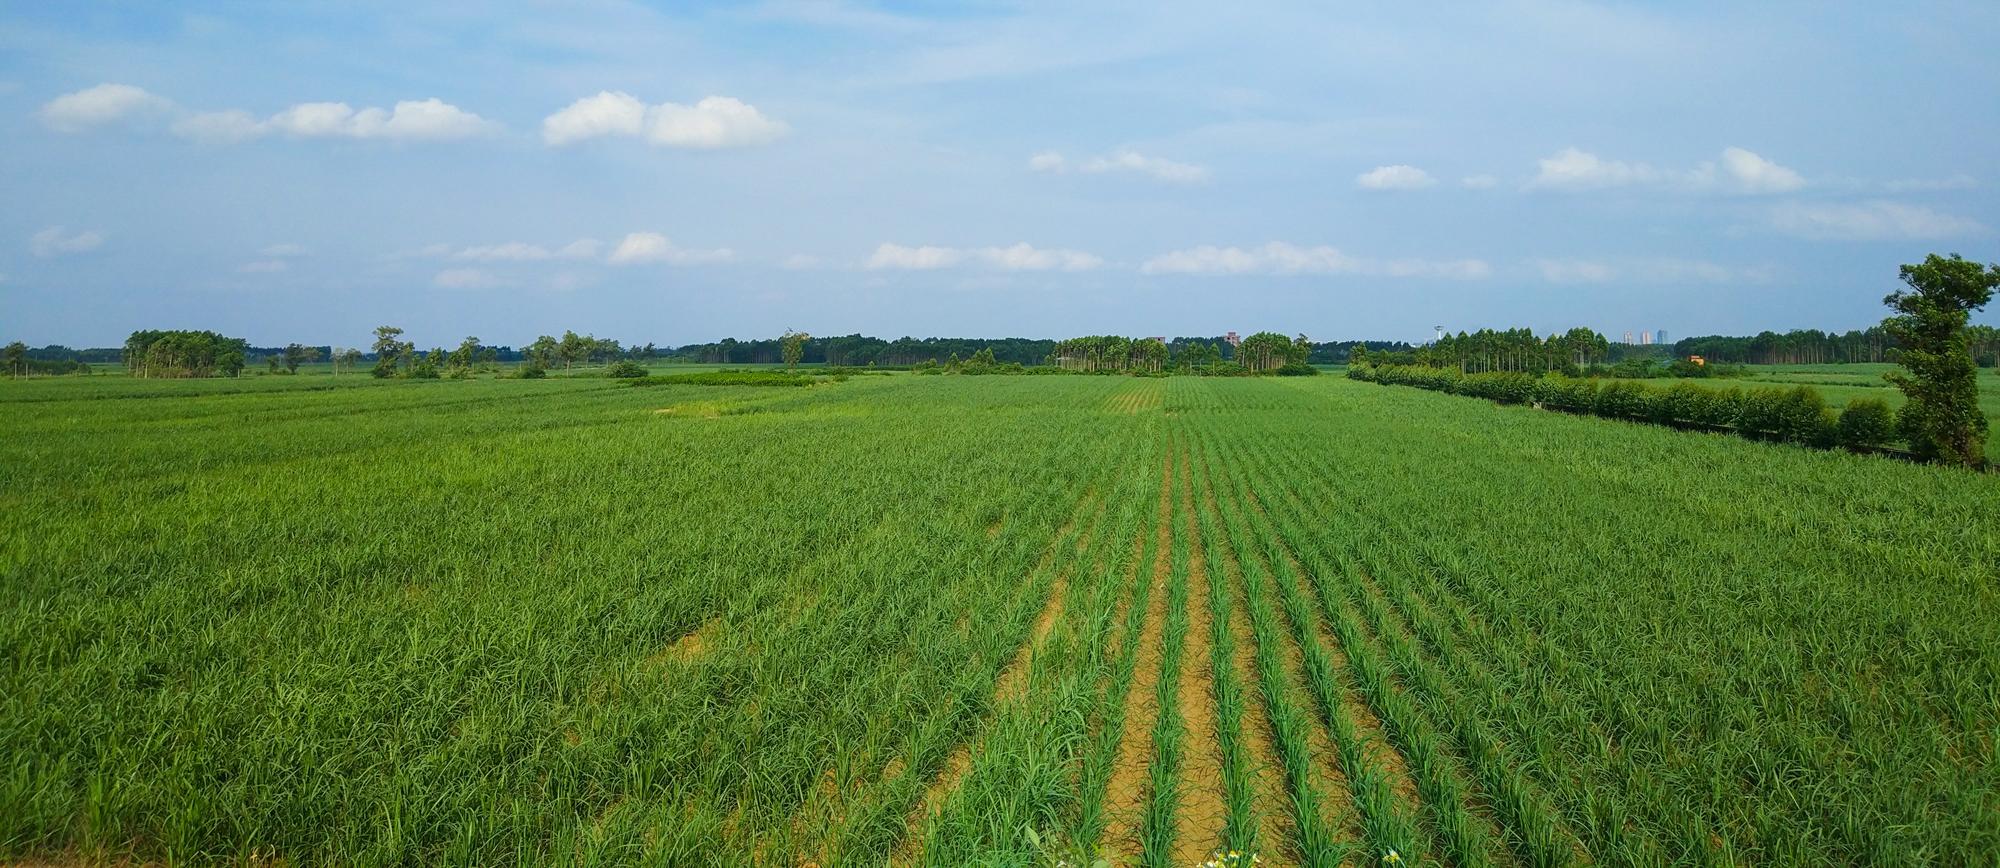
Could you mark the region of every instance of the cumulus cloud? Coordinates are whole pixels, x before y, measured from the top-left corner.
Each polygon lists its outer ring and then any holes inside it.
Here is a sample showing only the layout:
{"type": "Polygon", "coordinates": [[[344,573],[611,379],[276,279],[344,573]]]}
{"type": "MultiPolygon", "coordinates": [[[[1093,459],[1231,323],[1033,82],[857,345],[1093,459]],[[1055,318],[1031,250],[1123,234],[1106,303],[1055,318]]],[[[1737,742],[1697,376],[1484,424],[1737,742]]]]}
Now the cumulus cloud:
{"type": "Polygon", "coordinates": [[[1412,190],[1435,186],[1436,180],[1427,172],[1413,166],[1399,164],[1381,166],[1357,176],[1355,181],[1360,188],[1372,190],[1412,190]]]}
{"type": "Polygon", "coordinates": [[[35,257],[52,257],[82,253],[98,249],[104,242],[103,236],[95,231],[81,231],[68,234],[63,226],[51,226],[33,234],[30,239],[30,249],[35,257]]]}
{"type": "Polygon", "coordinates": [[[1594,154],[1573,147],[1563,149],[1553,156],[1539,160],[1539,172],[1530,185],[1534,187],[1557,189],[1587,189],[1622,186],[1638,183],[1650,183],[1658,179],[1658,173],[1646,164],[1601,159],[1594,154]]]}
{"type": "Polygon", "coordinates": [[[1958,237],[1984,232],[1986,228],[1976,220],[1943,213],[1924,207],[1879,200],[1853,204],[1823,203],[1787,203],[1773,208],[1769,216],[1771,226],[1781,233],[1811,240],[1931,240],[1958,237]]]}
{"type": "Polygon", "coordinates": [[[787,124],[766,116],[754,106],[731,97],[709,96],[691,106],[669,102],[649,106],[625,92],[606,91],[581,99],[543,119],[543,141],[554,147],[605,136],[644,137],[649,143],[665,147],[715,149],[761,145],[777,140],[790,132],[787,124]]]}
{"type": "Polygon", "coordinates": [[[496,276],[483,270],[472,268],[456,268],[439,271],[433,278],[432,282],[435,287],[450,289],[476,289],[497,287],[504,283],[496,276]]]}
{"type": "Polygon", "coordinates": [[[1806,186],[1806,181],[1799,173],[1747,149],[1731,146],[1724,149],[1719,162],[1702,162],[1686,171],[1658,169],[1646,163],[1603,159],[1595,154],[1571,147],[1538,161],[1539,172],[1529,185],[1533,188],[1574,191],[1645,186],[1701,191],[1706,190],[1756,194],[1792,192],[1806,186]]]}
{"type": "Polygon", "coordinates": [[[602,247],[602,242],[595,239],[584,238],[556,248],[528,242],[512,241],[497,244],[468,246],[454,250],[445,245],[431,245],[419,251],[419,255],[441,258],[447,257],[460,260],[494,262],[535,262],[556,259],[591,259],[597,256],[602,247]]]}
{"type": "Polygon", "coordinates": [[[1492,175],[1481,174],[1463,177],[1460,184],[1467,189],[1490,189],[1498,185],[1498,179],[1492,175]]]}
{"type": "Polygon", "coordinates": [[[404,140],[448,140],[474,136],[488,131],[490,123],[476,115],[435,98],[418,101],[400,101],[390,110],[372,107],[355,110],[343,102],[302,103],[287,108],[263,123],[262,128],[300,138],[329,137],[404,140]]]}
{"type": "Polygon", "coordinates": [[[1131,172],[1147,175],[1158,180],[1174,183],[1196,183],[1207,180],[1209,173],[1204,167],[1146,155],[1130,150],[1121,150],[1111,154],[1092,158],[1073,164],[1059,152],[1051,151],[1040,152],[1029,158],[1030,171],[1057,173],[1072,171],[1096,174],[1100,173],[1131,172]]]}
{"type": "Polygon", "coordinates": [[[1169,252],[1149,259],[1140,268],[1146,274],[1196,274],[1219,275],[1248,274],[1292,275],[1309,274],[1349,274],[1385,277],[1424,277],[1458,279],[1478,279],[1491,275],[1490,264],[1478,259],[1446,260],[1404,259],[1382,260],[1354,257],[1326,245],[1304,247],[1276,241],[1254,248],[1202,246],[1169,252]]]}
{"type": "Polygon", "coordinates": [[[1722,157],[1722,168],[1737,188],[1742,191],[1760,193],[1793,191],[1805,186],[1805,181],[1796,171],[1780,165],[1748,150],[1732,146],[1724,149],[1722,157]]]}
{"type": "Polygon", "coordinates": [[[104,83],[84,90],[61,95],[42,106],[38,113],[44,124],[60,132],[79,132],[89,128],[110,124],[141,116],[173,110],[172,102],[135,86],[113,83],[104,83]]]}
{"type": "Polygon", "coordinates": [[[660,263],[678,265],[688,265],[726,262],[734,259],[734,252],[728,249],[692,249],[679,247],[663,234],[649,232],[628,233],[613,250],[606,261],[615,264],[639,264],[660,263]]]}
{"type": "Polygon", "coordinates": [[[865,263],[866,268],[874,270],[929,270],[962,265],[980,265],[1009,271],[1084,271],[1100,267],[1104,263],[1100,257],[1081,251],[1056,248],[1037,248],[1025,243],[1004,247],[959,248],[935,246],[907,246],[884,242],[879,246],[865,263]]]}
{"type": "Polygon", "coordinates": [[[106,84],[58,97],[42,107],[39,114],[46,125],[63,132],[75,132],[124,120],[151,116],[172,117],[166,129],[178,136],[202,143],[235,143],[278,133],[302,138],[321,137],[403,140],[442,140],[464,138],[490,131],[496,125],[437,98],[397,102],[392,108],[367,107],[357,110],[342,102],[312,102],[295,104],[263,120],[241,109],[191,112],[178,108],[173,101],[129,85],[106,84]]]}

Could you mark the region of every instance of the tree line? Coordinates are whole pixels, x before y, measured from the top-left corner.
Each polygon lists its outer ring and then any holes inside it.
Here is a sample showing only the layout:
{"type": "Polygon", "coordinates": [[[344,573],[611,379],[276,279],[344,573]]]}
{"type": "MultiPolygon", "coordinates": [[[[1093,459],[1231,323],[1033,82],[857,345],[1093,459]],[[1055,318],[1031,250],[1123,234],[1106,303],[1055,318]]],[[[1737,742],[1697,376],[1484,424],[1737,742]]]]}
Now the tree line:
{"type": "MultiPolygon", "coordinates": [[[[1785,390],[1712,390],[1685,381],[1665,390],[1625,380],[1600,385],[1548,366],[1549,353],[1540,354],[1541,365],[1508,367],[1506,347],[1532,351],[1531,334],[1503,339],[1498,356],[1481,354],[1491,346],[1478,340],[1442,340],[1403,359],[1360,359],[1348,369],[1351,378],[1604,416],[1731,429],[1749,436],[1824,446],[1877,448],[1899,437],[1919,459],[1982,467],[1989,422],[1979,406],[1977,349],[1991,344],[1994,329],[1969,325],[1970,313],[1983,309],[2000,285],[2000,266],[1932,254],[1921,263],[1901,266],[1899,276],[1905,287],[1883,298],[1893,313],[1875,329],[1891,350],[1884,355],[1903,369],[1884,375],[1907,399],[1899,413],[1876,399],[1857,399],[1835,414],[1817,391],[1805,385],[1785,390]]],[[[1564,339],[1580,354],[1595,341],[1564,339]]],[[[1540,343],[1546,347],[1559,343],[1554,336],[1540,343]]]]}

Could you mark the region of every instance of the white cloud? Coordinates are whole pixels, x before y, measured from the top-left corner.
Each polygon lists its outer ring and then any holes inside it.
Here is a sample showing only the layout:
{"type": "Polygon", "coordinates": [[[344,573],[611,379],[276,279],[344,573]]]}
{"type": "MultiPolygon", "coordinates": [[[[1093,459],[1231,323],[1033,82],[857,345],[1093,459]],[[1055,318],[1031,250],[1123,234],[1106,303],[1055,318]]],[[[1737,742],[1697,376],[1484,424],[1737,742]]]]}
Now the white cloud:
{"type": "Polygon", "coordinates": [[[465,247],[454,254],[454,258],[479,261],[536,261],[550,259],[552,255],[545,247],[521,242],[507,242],[503,244],[465,247]]]}
{"type": "Polygon", "coordinates": [[[1745,149],[1732,146],[1724,149],[1722,157],[1722,166],[1737,188],[1745,192],[1761,193],[1770,192],[1789,192],[1805,186],[1805,181],[1798,173],[1745,149]]]}
{"type": "Polygon", "coordinates": [[[1604,160],[1593,154],[1572,147],[1565,149],[1550,157],[1539,160],[1539,173],[1529,185],[1533,187],[1560,189],[1587,189],[1622,186],[1638,183],[1651,183],[1659,177],[1659,173],[1646,164],[1604,160]]]}
{"type": "Polygon", "coordinates": [[[267,246],[261,249],[260,254],[265,257],[272,258],[297,257],[306,255],[310,252],[304,246],[292,243],[280,243],[267,246]]]}
{"type": "Polygon", "coordinates": [[[709,96],[691,106],[670,102],[649,106],[627,93],[607,91],[579,100],[543,120],[543,139],[553,147],[604,136],[643,136],[654,145],[683,148],[714,149],[760,145],[774,141],[790,132],[787,124],[764,115],[758,108],[731,97],[709,96]]]}
{"type": "Polygon", "coordinates": [[[1157,157],[1146,156],[1130,150],[1122,150],[1111,155],[1093,158],[1080,165],[1078,171],[1088,173],[1123,172],[1136,172],[1149,175],[1159,180],[1176,183],[1196,183],[1208,179],[1208,170],[1202,167],[1157,157]]]}
{"type": "Polygon", "coordinates": [[[1748,150],[1732,146],[1722,150],[1719,176],[1715,162],[1702,162],[1687,171],[1662,170],[1642,162],[1608,160],[1573,147],[1538,161],[1539,171],[1528,187],[1572,191],[1637,186],[1683,189],[1692,191],[1717,190],[1746,193],[1777,193],[1794,191],[1807,185],[1805,179],[1795,171],[1748,150]]]}
{"type": "Polygon", "coordinates": [[[82,231],[72,234],[66,234],[63,226],[51,226],[33,234],[30,239],[30,250],[36,257],[52,257],[92,251],[102,246],[104,239],[100,233],[93,231],[82,231]]]}
{"type": "Polygon", "coordinates": [[[1672,258],[1643,258],[1614,261],[1575,259],[1539,259],[1529,261],[1546,282],[1562,284],[1601,283],[1617,282],[1658,284],[1717,283],[1766,283],[1774,277],[1774,270],[1768,266],[1733,266],[1709,261],[1672,258]]]}
{"type": "Polygon", "coordinates": [[[1028,164],[1031,171],[1056,173],[1060,173],[1066,169],[1066,161],[1061,153],[1053,151],[1044,151],[1036,154],[1031,157],[1028,164]]]}
{"type": "Polygon", "coordinates": [[[554,249],[538,244],[516,241],[490,245],[476,245],[464,247],[454,252],[441,244],[423,248],[422,254],[438,257],[449,256],[456,259],[475,261],[496,261],[531,262],[555,259],[591,259],[597,257],[603,243],[595,239],[583,238],[554,249]]]}
{"type": "Polygon", "coordinates": [[[1461,181],[1462,186],[1469,189],[1490,189],[1498,185],[1498,179],[1491,175],[1482,174],[1463,177],[1461,181]]]}
{"type": "Polygon", "coordinates": [[[569,106],[545,118],[541,127],[545,144],[558,146],[606,135],[638,136],[643,128],[647,107],[636,98],[624,93],[605,91],[593,96],[577,100],[569,106]]]}
{"type": "Polygon", "coordinates": [[[614,264],[635,264],[658,263],[685,265],[725,262],[734,258],[734,252],[725,248],[708,250],[680,248],[660,233],[640,232],[626,235],[608,257],[607,261],[614,264]]]}
{"type": "Polygon", "coordinates": [[[782,268],[790,270],[804,270],[817,268],[822,265],[822,261],[819,257],[805,254],[795,254],[786,257],[780,264],[782,268]]]}
{"type": "Polygon", "coordinates": [[[1428,173],[1421,169],[1406,164],[1381,166],[1357,176],[1355,181],[1360,188],[1374,190],[1412,190],[1430,187],[1436,184],[1436,180],[1428,173]]]}
{"type": "Polygon", "coordinates": [[[1617,273],[1609,264],[1587,260],[1565,259],[1561,260],[1543,259],[1532,263],[1540,272],[1544,280],[1553,283],[1595,283],[1609,281],[1617,273]]]}
{"type": "Polygon", "coordinates": [[[870,270],[930,270],[966,264],[979,265],[1010,271],[1082,271],[1094,269],[1104,265],[1101,258],[1083,251],[1055,248],[1037,248],[1025,243],[1004,247],[958,248],[935,246],[911,247],[885,242],[879,246],[864,264],[870,270]]]}
{"type": "Polygon", "coordinates": [[[555,254],[558,258],[573,259],[586,259],[595,258],[602,246],[602,242],[596,239],[583,238],[572,242],[557,250],[555,254]]]}
{"type": "Polygon", "coordinates": [[[962,251],[952,248],[932,246],[908,247],[891,243],[882,243],[867,261],[865,267],[869,269],[888,269],[921,270],[943,268],[958,264],[964,257],[962,251]]]}
{"type": "Polygon", "coordinates": [[[1772,226],[1781,233],[1814,240],[1928,240],[1958,237],[1983,232],[1987,229],[1976,220],[1942,213],[1923,207],[1879,200],[1856,204],[1787,203],[1773,208],[1769,218],[1772,226]]]}
{"type": "Polygon", "coordinates": [[[443,269],[433,277],[432,284],[438,288],[457,289],[469,289],[490,288],[502,285],[502,281],[493,274],[479,269],[469,268],[443,269]]]}
{"type": "Polygon", "coordinates": [[[1202,246],[1169,252],[1149,259],[1140,267],[1143,274],[1261,274],[1284,275],[1311,274],[1349,274],[1390,277],[1425,277],[1459,279],[1478,279],[1491,275],[1491,267],[1481,259],[1431,260],[1412,259],[1378,260],[1352,257],[1330,246],[1301,247],[1283,242],[1272,242],[1253,248],[1202,246]]]}
{"type": "Polygon", "coordinates": [[[463,138],[490,131],[497,125],[437,98],[399,101],[390,109],[367,107],[357,110],[342,102],[297,103],[263,120],[241,109],[191,112],[179,108],[170,100],[128,85],[105,84],[59,97],[43,106],[39,113],[45,124],[66,133],[147,116],[172,116],[168,130],[178,136],[199,142],[216,144],[240,142],[279,132],[297,137],[341,137],[362,139],[439,140],[463,138]]]}
{"type": "Polygon", "coordinates": [[[61,95],[42,106],[38,113],[44,124],[60,132],[78,132],[91,127],[104,125],[139,116],[172,110],[172,102],[134,86],[112,83],[105,83],[80,91],[61,95]]]}
{"type": "Polygon", "coordinates": [[[357,111],[342,102],[301,103],[281,111],[263,124],[261,128],[301,138],[338,137],[362,139],[419,140],[445,140],[469,137],[488,131],[493,125],[478,116],[435,98],[418,101],[399,101],[390,111],[371,106],[357,111]]]}
{"type": "Polygon", "coordinates": [[[249,262],[242,265],[237,268],[238,273],[253,274],[267,274],[283,272],[289,270],[289,263],[282,259],[269,259],[249,262]]]}

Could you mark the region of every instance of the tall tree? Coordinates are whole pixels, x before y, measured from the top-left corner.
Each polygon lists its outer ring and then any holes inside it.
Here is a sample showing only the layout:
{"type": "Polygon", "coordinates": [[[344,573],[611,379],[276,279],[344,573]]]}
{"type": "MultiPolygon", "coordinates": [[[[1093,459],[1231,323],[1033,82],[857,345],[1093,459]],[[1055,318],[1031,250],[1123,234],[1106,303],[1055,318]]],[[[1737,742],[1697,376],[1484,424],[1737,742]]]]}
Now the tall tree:
{"type": "Polygon", "coordinates": [[[1975,465],[1982,463],[1988,423],[1978,404],[1977,371],[1965,331],[1971,313],[1986,306],[2000,282],[2000,265],[1982,265],[1953,254],[1948,258],[1930,254],[1921,264],[1901,266],[1900,279],[1909,287],[1886,296],[1883,302],[1897,313],[1883,322],[1902,349],[1897,361],[1908,373],[1892,372],[1885,376],[1909,398],[1898,416],[1898,428],[1919,457],[1956,464],[1975,465]]]}
{"type": "Polygon", "coordinates": [[[788,329],[781,337],[782,358],[788,369],[795,370],[804,355],[805,346],[810,337],[807,333],[788,329]]]}
{"type": "Polygon", "coordinates": [[[396,375],[400,366],[405,365],[414,345],[398,340],[403,333],[403,329],[387,325],[376,328],[373,350],[377,357],[377,361],[372,373],[376,378],[386,378],[396,375]]]}
{"type": "Polygon", "coordinates": [[[27,348],[24,342],[16,341],[6,345],[4,352],[6,363],[9,371],[12,376],[18,377],[25,373],[27,348]]]}

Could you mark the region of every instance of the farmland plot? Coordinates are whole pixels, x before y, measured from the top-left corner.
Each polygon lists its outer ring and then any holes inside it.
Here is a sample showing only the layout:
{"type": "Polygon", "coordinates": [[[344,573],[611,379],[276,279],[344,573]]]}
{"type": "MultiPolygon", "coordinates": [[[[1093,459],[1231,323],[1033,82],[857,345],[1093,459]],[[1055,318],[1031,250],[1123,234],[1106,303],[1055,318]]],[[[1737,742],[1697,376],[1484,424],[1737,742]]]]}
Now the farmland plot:
{"type": "Polygon", "coordinates": [[[240,860],[255,852],[297,862],[508,864],[1197,864],[1234,853],[1269,864],[1962,864],[1999,855],[2000,529],[1990,520],[2000,499],[1996,477],[1510,408],[1326,377],[1285,381],[1052,377],[891,377],[796,389],[622,387],[602,381],[418,383],[243,391],[185,383],[0,390],[0,544],[0,704],[0,858],[240,860]]]}

